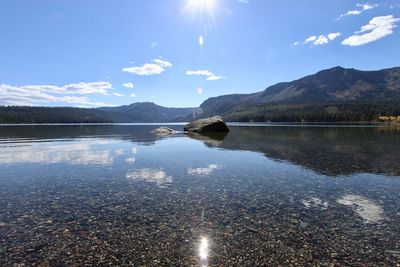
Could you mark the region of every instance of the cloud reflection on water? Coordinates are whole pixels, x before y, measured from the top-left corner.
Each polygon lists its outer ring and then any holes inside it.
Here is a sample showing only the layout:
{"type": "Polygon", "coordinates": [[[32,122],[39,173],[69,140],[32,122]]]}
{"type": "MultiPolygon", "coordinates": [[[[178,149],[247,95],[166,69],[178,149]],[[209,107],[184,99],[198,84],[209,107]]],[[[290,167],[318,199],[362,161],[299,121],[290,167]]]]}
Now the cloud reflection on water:
{"type": "Polygon", "coordinates": [[[166,174],[166,172],[162,170],[156,169],[147,168],[143,168],[143,169],[136,171],[129,172],[126,174],[126,178],[130,180],[137,181],[142,181],[150,183],[154,183],[158,186],[162,187],[168,184],[172,183],[172,176],[166,174]]]}
{"type": "Polygon", "coordinates": [[[48,164],[63,163],[87,165],[93,164],[106,165],[111,165],[114,161],[114,156],[122,154],[120,150],[113,152],[108,146],[114,142],[107,140],[96,139],[92,140],[77,140],[73,142],[33,142],[24,144],[2,146],[0,152],[0,164],[33,163],[43,163],[48,164]]]}
{"type": "Polygon", "coordinates": [[[318,208],[323,210],[327,209],[329,205],[328,202],[324,201],[317,197],[309,197],[311,198],[303,199],[302,201],[303,205],[307,208],[318,208]]]}
{"type": "Polygon", "coordinates": [[[384,218],[383,213],[384,213],[383,209],[380,205],[369,199],[358,195],[352,194],[348,194],[343,196],[336,201],[340,204],[352,207],[357,214],[367,223],[377,223],[381,222],[384,218]]]}
{"type": "Polygon", "coordinates": [[[203,168],[189,168],[187,171],[188,174],[191,175],[209,175],[215,171],[216,170],[221,168],[221,165],[215,164],[209,164],[207,167],[203,168]]]}

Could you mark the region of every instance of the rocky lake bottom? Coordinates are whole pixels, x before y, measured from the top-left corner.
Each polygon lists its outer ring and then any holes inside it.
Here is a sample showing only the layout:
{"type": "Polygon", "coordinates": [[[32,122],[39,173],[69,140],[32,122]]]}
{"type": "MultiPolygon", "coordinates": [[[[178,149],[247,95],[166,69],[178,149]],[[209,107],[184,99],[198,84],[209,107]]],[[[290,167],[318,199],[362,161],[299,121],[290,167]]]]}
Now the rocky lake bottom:
{"type": "MultiPolygon", "coordinates": [[[[105,125],[61,126],[0,126],[0,266],[7,266],[311,266],[400,266],[400,149],[400,128],[372,127],[233,126],[227,136],[187,136],[181,133],[162,138],[149,132],[155,125],[105,125]]],[[[173,129],[180,130],[182,125],[172,125],[173,129]]]]}

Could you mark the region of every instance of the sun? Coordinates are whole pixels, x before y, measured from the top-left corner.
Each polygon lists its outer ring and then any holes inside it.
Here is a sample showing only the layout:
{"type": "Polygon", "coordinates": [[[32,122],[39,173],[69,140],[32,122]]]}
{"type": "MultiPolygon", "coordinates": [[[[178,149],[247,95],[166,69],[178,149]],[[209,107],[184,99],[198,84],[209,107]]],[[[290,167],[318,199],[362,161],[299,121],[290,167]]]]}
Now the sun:
{"type": "Polygon", "coordinates": [[[205,10],[211,11],[215,8],[217,0],[189,0],[188,6],[188,10],[189,9],[196,11],[200,11],[205,10]]]}

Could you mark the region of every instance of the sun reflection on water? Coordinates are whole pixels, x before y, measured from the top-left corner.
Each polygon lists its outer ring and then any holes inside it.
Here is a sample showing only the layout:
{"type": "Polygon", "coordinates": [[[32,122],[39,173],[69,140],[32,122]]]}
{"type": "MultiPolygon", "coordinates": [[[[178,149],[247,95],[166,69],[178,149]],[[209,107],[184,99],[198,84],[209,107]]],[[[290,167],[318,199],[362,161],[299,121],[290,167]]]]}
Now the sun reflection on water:
{"type": "Polygon", "coordinates": [[[208,266],[209,250],[209,242],[208,238],[203,236],[204,237],[201,237],[198,250],[200,259],[200,266],[204,267],[208,266]]]}

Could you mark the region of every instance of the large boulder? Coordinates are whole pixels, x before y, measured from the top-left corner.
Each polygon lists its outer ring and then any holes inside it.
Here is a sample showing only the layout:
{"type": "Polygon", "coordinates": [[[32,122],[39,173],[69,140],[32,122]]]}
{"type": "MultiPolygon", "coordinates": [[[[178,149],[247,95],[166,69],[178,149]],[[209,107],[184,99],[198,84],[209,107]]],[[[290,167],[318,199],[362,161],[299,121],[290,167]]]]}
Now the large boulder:
{"type": "Polygon", "coordinates": [[[184,127],[184,131],[187,132],[205,133],[220,132],[228,132],[230,131],[228,127],[221,117],[219,116],[215,116],[209,118],[196,120],[188,124],[184,127]]]}
{"type": "Polygon", "coordinates": [[[160,127],[158,128],[153,130],[153,133],[157,135],[164,136],[173,134],[177,133],[172,129],[167,127],[160,127]]]}

